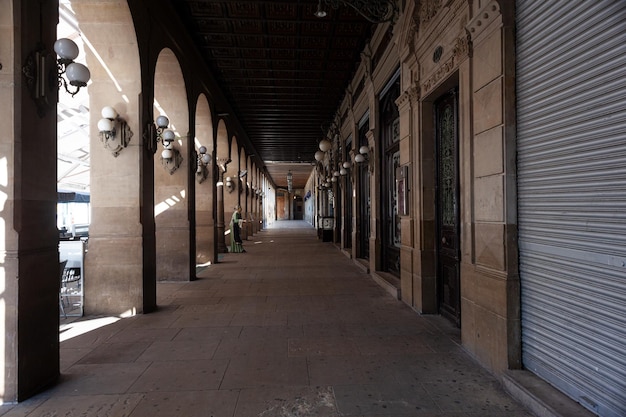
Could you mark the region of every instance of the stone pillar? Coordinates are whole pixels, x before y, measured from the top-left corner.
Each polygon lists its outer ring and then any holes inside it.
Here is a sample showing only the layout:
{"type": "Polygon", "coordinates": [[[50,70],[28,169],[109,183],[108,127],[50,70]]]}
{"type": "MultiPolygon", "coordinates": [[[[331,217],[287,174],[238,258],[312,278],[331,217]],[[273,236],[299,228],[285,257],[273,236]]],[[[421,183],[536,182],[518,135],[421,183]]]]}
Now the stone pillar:
{"type": "MultiPolygon", "coordinates": [[[[129,10],[122,8],[111,14],[111,2],[100,2],[96,3],[83,1],[72,4],[79,20],[81,29],[97,51],[112,49],[125,59],[106,59],[106,69],[88,48],[86,52],[87,64],[90,69],[92,82],[89,86],[89,106],[91,110],[90,136],[90,158],[91,222],[89,232],[89,250],[85,256],[84,286],[85,314],[133,315],[145,311],[144,264],[144,250],[151,248],[143,240],[145,230],[141,221],[142,179],[152,180],[152,174],[142,175],[146,166],[144,162],[152,157],[151,153],[145,151],[138,111],[141,106],[139,102],[141,72],[137,50],[136,35],[129,10]],[[127,127],[124,134],[128,140],[127,146],[120,149],[117,156],[99,135],[97,127],[101,109],[106,106],[113,106],[127,127]],[[113,81],[111,73],[119,85],[120,91],[113,81]],[[115,31],[110,30],[111,25],[117,27],[115,31]],[[131,99],[130,103],[126,101],[124,95],[131,99]]],[[[117,128],[116,143],[121,139],[122,129],[117,128]]],[[[153,229],[153,220],[147,224],[148,231],[153,229]]],[[[152,199],[152,188],[148,192],[152,199]]]]}
{"type": "Polygon", "coordinates": [[[419,88],[412,84],[396,101],[398,105],[400,120],[400,164],[408,167],[408,176],[404,179],[407,183],[406,189],[409,190],[405,196],[405,203],[408,210],[407,214],[401,214],[401,253],[400,257],[401,267],[400,271],[401,279],[401,292],[402,300],[410,306],[414,306],[413,256],[415,243],[413,232],[413,221],[414,210],[411,209],[414,198],[412,175],[414,150],[412,136],[414,131],[413,127],[417,122],[419,115],[417,110],[419,105],[419,88]]]}
{"type": "MultiPolygon", "coordinates": [[[[370,222],[369,251],[369,263],[370,271],[380,270],[381,262],[380,221],[379,216],[380,207],[378,203],[380,200],[380,174],[378,168],[378,154],[376,145],[376,141],[373,127],[367,133],[369,152],[368,168],[370,175],[370,219],[366,219],[370,222]]],[[[370,116],[370,126],[372,126],[372,120],[378,117],[378,106],[375,106],[376,112],[370,116]]]]}
{"type": "Polygon", "coordinates": [[[225,233],[224,198],[224,174],[227,162],[227,159],[217,159],[218,180],[217,187],[217,249],[218,253],[224,253],[228,252],[225,241],[225,233]]]}
{"type": "Polygon", "coordinates": [[[28,65],[30,53],[41,43],[48,53],[52,53],[58,15],[58,1],[40,2],[2,1],[3,11],[0,15],[0,48],[3,52],[0,63],[0,111],[3,116],[4,133],[0,137],[0,284],[2,291],[0,306],[0,324],[3,338],[0,342],[0,361],[3,365],[3,376],[0,380],[0,398],[7,403],[25,399],[56,381],[59,375],[59,271],[58,232],[56,228],[56,129],[57,117],[56,113],[57,91],[54,82],[46,92],[47,100],[41,100],[39,109],[32,99],[26,77],[22,73],[23,66],[35,69],[28,65]],[[14,16],[22,19],[14,22],[14,16]]]}

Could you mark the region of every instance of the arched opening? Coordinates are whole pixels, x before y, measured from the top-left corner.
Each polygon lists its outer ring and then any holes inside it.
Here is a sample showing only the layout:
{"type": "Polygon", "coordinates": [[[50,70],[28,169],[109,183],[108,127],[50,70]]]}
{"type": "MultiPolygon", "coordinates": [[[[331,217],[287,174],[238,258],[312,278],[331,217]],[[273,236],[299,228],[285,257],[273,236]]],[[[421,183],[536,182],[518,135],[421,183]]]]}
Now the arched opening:
{"type": "Polygon", "coordinates": [[[225,211],[224,202],[225,194],[224,175],[230,160],[229,156],[228,133],[224,120],[219,120],[218,123],[215,143],[216,163],[215,172],[217,176],[216,181],[216,201],[217,219],[217,249],[218,253],[223,253],[227,252],[225,237],[226,228],[225,223],[225,211]]]}
{"type": "Polygon", "coordinates": [[[87,88],[89,98],[88,110],[91,115],[89,126],[89,186],[90,198],[89,251],[85,254],[84,289],[84,310],[87,315],[105,315],[128,316],[144,311],[146,296],[143,284],[143,259],[137,247],[141,245],[142,235],[140,208],[140,170],[138,161],[140,157],[141,129],[138,123],[139,97],[142,85],[136,81],[141,78],[138,43],[132,16],[127,4],[112,1],[94,2],[86,0],[64,1],[60,4],[63,17],[74,11],[73,23],[79,27],[83,41],[87,65],[91,73],[91,81],[87,88]],[[103,117],[101,112],[104,107],[113,107],[117,115],[117,136],[107,138],[99,133],[98,122],[103,117]]]}
{"type": "Polygon", "coordinates": [[[154,175],[154,183],[156,242],[156,281],[185,281],[190,279],[190,255],[189,251],[190,229],[188,214],[188,197],[189,183],[188,169],[189,123],[188,104],[184,81],[178,59],[170,49],[163,49],[159,55],[156,65],[154,83],[154,114],[157,121],[157,126],[161,125],[165,128],[159,129],[157,150],[155,154],[154,175]],[[159,120],[160,115],[168,118],[168,123],[163,119],[159,120]]]}
{"type": "Polygon", "coordinates": [[[196,239],[196,266],[200,267],[217,261],[214,236],[216,219],[213,211],[215,178],[213,174],[215,162],[214,157],[214,140],[212,119],[208,101],[205,95],[201,94],[198,99],[196,108],[194,145],[197,154],[196,169],[195,199],[196,239]]]}

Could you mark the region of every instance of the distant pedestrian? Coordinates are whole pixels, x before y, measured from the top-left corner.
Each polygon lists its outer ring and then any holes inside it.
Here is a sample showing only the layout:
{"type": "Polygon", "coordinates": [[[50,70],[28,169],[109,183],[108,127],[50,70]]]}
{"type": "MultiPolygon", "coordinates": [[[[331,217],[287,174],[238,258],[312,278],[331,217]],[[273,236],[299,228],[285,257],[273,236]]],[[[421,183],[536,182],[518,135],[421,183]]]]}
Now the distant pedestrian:
{"type": "Polygon", "coordinates": [[[231,242],[230,253],[241,253],[246,252],[242,245],[241,232],[241,227],[244,221],[241,214],[242,208],[238,204],[234,209],[230,224],[231,238],[231,242]]]}

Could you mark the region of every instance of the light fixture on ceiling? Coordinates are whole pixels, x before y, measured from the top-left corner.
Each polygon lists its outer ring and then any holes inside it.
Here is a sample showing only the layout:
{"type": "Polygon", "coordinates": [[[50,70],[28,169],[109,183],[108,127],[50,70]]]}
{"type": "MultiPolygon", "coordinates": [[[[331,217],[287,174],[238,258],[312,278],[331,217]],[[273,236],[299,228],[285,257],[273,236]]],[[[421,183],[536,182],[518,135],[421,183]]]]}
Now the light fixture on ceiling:
{"type": "Polygon", "coordinates": [[[179,151],[174,147],[173,143],[175,139],[175,135],[173,131],[169,129],[169,120],[165,115],[160,115],[156,120],[156,125],[157,143],[161,142],[163,146],[163,150],[161,154],[161,162],[164,168],[169,171],[171,176],[178,168],[182,162],[183,159],[179,151]]]}
{"type": "MultiPolygon", "coordinates": [[[[324,0],[324,3],[336,11],[341,5],[348,6],[352,8],[367,20],[376,24],[385,22],[394,21],[398,13],[398,8],[395,0],[324,0]]],[[[322,0],[319,0],[317,9],[314,15],[320,19],[328,15],[322,8],[322,0]]]]}
{"type": "Polygon", "coordinates": [[[79,49],[75,42],[66,38],[56,40],[53,47],[58,57],[55,61],[53,54],[47,51],[41,42],[34,51],[29,54],[22,68],[22,72],[31,95],[37,106],[39,116],[43,117],[47,108],[51,108],[54,103],[49,101],[50,94],[54,89],[58,89],[62,86],[72,97],[76,95],[81,87],[85,87],[90,78],[90,70],[84,65],[73,61],[79,55],[79,49]],[[56,71],[53,69],[56,63],[56,71]],[[74,87],[71,91],[69,86],[74,87]]]}
{"type": "Polygon", "coordinates": [[[327,16],[327,13],[323,10],[321,2],[323,1],[319,0],[317,9],[314,15],[319,18],[322,18],[327,16]]]}
{"type": "Polygon", "coordinates": [[[113,156],[117,157],[122,150],[127,147],[133,135],[133,133],[125,120],[119,116],[114,107],[110,106],[106,106],[101,110],[102,119],[99,120],[97,125],[100,138],[105,148],[112,152],[113,156]]]}
{"type": "Polygon", "coordinates": [[[288,171],[287,176],[288,191],[290,194],[293,190],[293,175],[291,171],[288,171]]]}
{"type": "Polygon", "coordinates": [[[208,153],[206,146],[201,146],[198,148],[197,161],[196,178],[198,183],[202,183],[208,176],[208,171],[207,166],[209,166],[211,161],[211,157],[208,153]]]}

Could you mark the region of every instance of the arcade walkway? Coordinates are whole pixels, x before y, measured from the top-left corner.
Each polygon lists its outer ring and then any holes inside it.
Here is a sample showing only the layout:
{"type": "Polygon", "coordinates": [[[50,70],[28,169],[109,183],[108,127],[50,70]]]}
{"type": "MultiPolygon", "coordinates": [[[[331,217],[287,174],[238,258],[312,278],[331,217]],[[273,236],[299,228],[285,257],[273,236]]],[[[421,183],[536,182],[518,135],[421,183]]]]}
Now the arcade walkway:
{"type": "Polygon", "coordinates": [[[439,317],[421,316],[389,295],[330,243],[318,241],[315,230],[303,222],[285,220],[243,242],[248,253],[223,255],[222,262],[202,270],[197,281],[186,283],[164,283],[159,285],[159,312],[125,319],[90,318],[62,325],[61,361],[62,375],[59,385],[19,405],[0,407],[0,415],[11,417],[19,416],[242,417],[332,417],[336,416],[419,417],[528,417],[532,415],[503,391],[497,381],[468,357],[459,346],[458,330],[439,317]],[[82,323],[111,323],[77,336],[82,323]]]}

